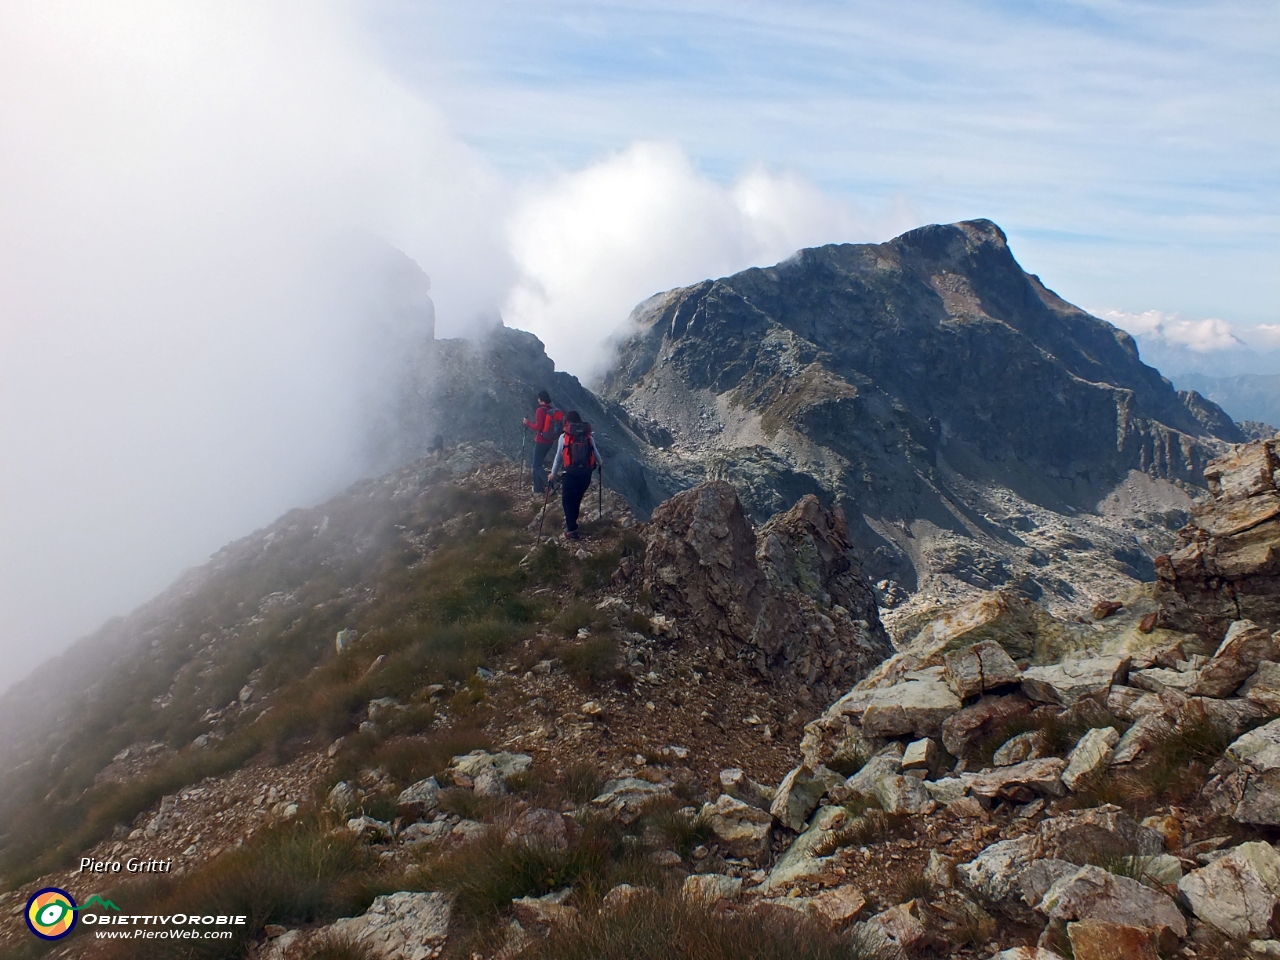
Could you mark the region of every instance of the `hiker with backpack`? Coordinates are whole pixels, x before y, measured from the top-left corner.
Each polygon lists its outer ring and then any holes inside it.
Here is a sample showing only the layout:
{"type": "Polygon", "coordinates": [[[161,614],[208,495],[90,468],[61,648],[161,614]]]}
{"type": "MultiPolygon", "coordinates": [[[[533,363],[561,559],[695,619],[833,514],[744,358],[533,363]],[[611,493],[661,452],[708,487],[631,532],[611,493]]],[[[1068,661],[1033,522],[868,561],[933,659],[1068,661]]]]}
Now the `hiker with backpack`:
{"type": "Polygon", "coordinates": [[[533,492],[540,493],[544,491],[546,480],[546,470],[545,461],[560,437],[564,427],[565,414],[553,406],[548,392],[544,389],[537,394],[538,406],[533,420],[525,419],[523,423],[525,427],[534,431],[534,448],[532,464],[533,492]]]}
{"type": "Polygon", "coordinates": [[[581,501],[591,485],[592,474],[602,465],[602,459],[595,444],[590,424],[582,420],[577,411],[569,411],[565,416],[565,425],[556,447],[555,456],[550,477],[553,484],[559,474],[563,472],[562,493],[562,503],[566,526],[565,539],[578,540],[578,519],[581,501]]]}

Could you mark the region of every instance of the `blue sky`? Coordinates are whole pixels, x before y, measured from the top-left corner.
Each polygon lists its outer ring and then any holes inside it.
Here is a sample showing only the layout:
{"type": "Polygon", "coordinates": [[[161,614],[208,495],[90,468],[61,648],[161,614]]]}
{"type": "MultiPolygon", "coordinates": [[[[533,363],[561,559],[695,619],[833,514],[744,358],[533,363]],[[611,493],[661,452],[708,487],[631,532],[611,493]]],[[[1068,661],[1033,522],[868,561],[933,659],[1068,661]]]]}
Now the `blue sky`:
{"type": "Polygon", "coordinates": [[[679,143],[703,174],[727,183],[753,162],[801,172],[829,194],[873,210],[899,200],[930,222],[986,215],[1006,228],[1023,263],[1074,302],[1092,307],[1222,318],[1237,326],[1278,322],[1280,284],[1280,7],[1272,3],[1011,2],[1007,3],[579,3],[371,3],[362,11],[383,59],[400,79],[442,108],[457,134],[513,180],[582,167],[639,139],[679,143]]]}

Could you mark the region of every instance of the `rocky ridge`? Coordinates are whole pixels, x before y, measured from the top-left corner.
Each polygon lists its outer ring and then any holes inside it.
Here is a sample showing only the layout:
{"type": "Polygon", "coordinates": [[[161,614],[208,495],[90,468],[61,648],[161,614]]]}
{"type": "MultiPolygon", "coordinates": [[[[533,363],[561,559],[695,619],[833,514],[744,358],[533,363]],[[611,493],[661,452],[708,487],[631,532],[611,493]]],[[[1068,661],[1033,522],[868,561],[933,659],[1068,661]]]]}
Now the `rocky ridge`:
{"type": "MultiPolygon", "coordinates": [[[[321,817],[337,838],[369,853],[401,887],[340,920],[264,926],[247,946],[253,956],[303,959],[337,938],[358,942],[375,957],[515,956],[673,896],[716,914],[763,924],[814,923],[882,957],[1107,958],[1270,955],[1280,942],[1280,857],[1270,843],[1280,817],[1280,631],[1246,620],[1233,620],[1223,636],[1162,626],[1166,612],[1151,592],[1096,607],[1085,622],[1060,620],[1022,596],[997,592],[940,616],[890,654],[837,513],[808,498],[755,532],[729,486],[715,482],[685,492],[641,525],[614,499],[617,523],[598,528],[599,542],[530,551],[529,564],[607,556],[613,571],[588,594],[598,614],[557,657],[542,631],[464,684],[425,687],[414,697],[371,698],[350,721],[360,727],[327,747],[303,751],[291,766],[252,765],[163,797],[87,854],[96,858],[159,854],[183,845],[179,877],[197,878],[264,835],[321,817]],[[575,852],[602,820],[635,837],[648,872],[594,895],[572,883],[511,899],[491,941],[477,941],[466,889],[431,880],[452,857],[479,864],[488,848],[575,852]],[[434,774],[408,782],[384,767],[359,765],[358,743],[426,741],[482,719],[492,745],[452,755],[434,774]],[[613,631],[625,673],[586,690],[571,675],[574,648],[613,631]],[[852,686],[802,727],[783,713],[797,693],[814,690],[805,662],[852,686]],[[554,781],[585,755],[608,777],[573,797],[534,785],[554,781]],[[640,563],[611,551],[617,538],[635,535],[644,546],[640,563]],[[801,620],[764,617],[775,596],[801,620]],[[476,715],[466,705],[482,680],[485,707],[476,715]],[[842,674],[832,643],[859,664],[842,674]],[[694,718],[693,704],[721,705],[694,718]]],[[[381,494],[408,506],[430,489],[509,490],[518,501],[517,469],[460,449],[440,461],[386,478],[381,494]]],[[[1244,446],[1208,468],[1220,490],[1238,490],[1254,471],[1259,451],[1244,446]]],[[[102,780],[139,778],[167,755],[143,743],[115,755],[102,780]]],[[[372,639],[343,632],[334,645],[374,677],[389,664],[372,639]]],[[[86,879],[71,872],[40,877],[82,893],[86,879]]],[[[237,703],[273,702],[259,681],[237,703]]],[[[65,948],[66,955],[96,955],[83,937],[65,948]]],[[[25,887],[6,896],[4,906],[22,912],[25,887]]],[[[400,536],[432,543],[431,532],[407,527],[400,536]]],[[[535,504],[527,502],[520,524],[535,524],[535,504]]]]}

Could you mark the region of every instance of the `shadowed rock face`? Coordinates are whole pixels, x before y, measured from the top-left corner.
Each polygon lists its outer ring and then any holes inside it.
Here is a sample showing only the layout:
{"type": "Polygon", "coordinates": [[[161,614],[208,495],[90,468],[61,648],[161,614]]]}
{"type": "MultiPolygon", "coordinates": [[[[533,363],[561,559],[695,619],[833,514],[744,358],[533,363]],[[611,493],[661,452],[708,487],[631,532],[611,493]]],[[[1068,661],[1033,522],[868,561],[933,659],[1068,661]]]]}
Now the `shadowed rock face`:
{"type": "Polygon", "coordinates": [[[1158,579],[1155,598],[1161,604],[1160,625],[1221,639],[1233,620],[1252,620],[1268,630],[1280,629],[1280,439],[1245,444],[1210,464],[1205,471],[1213,499],[1198,506],[1191,523],[1179,532],[1179,547],[1169,555],[1156,558],[1158,579]]]}
{"type": "MultiPolygon", "coordinates": [[[[1194,393],[1179,394],[1156,370],[1141,363],[1131,336],[1058,298],[1016,263],[999,228],[987,220],[921,228],[880,245],[834,245],[802,251],[784,263],[660,294],[640,306],[632,317],[637,326],[603,383],[603,395],[628,410],[634,423],[655,422],[674,438],[664,465],[672,472],[727,478],[739,489],[748,513],[761,520],[810,492],[846,504],[854,539],[871,554],[871,572],[914,580],[922,574],[945,573],[979,588],[1018,584],[1032,575],[1007,559],[1021,543],[983,494],[998,486],[1025,503],[1068,516],[1092,509],[1137,470],[1153,481],[1202,482],[1202,467],[1240,431],[1218,407],[1194,393]],[[911,527],[922,523],[960,539],[925,542],[911,527]]],[[[1116,540],[1116,551],[1142,559],[1144,546],[1116,540]]]]}
{"type": "Polygon", "coordinates": [[[642,517],[672,493],[688,485],[688,481],[655,468],[650,462],[657,445],[671,440],[664,432],[634,422],[620,404],[597,397],[573,376],[557,371],[539,339],[531,334],[499,325],[473,340],[460,339],[423,341],[410,365],[411,372],[380,438],[375,441],[387,466],[403,464],[425,454],[438,434],[446,445],[489,441],[512,458],[531,454],[532,436],[520,424],[535,411],[537,391],[547,389],[560,410],[577,410],[591,425],[604,462],[604,483],[624,495],[642,517]]]}
{"type": "Polygon", "coordinates": [[[853,554],[839,509],[827,510],[813,497],[806,497],[785,513],[777,516],[757,536],[731,484],[715,480],[676,495],[656,509],[645,531],[644,581],[656,607],[675,618],[686,641],[713,645],[719,658],[751,663],[763,677],[804,685],[821,700],[860,679],[892,651],[879,619],[875,599],[853,554]]]}

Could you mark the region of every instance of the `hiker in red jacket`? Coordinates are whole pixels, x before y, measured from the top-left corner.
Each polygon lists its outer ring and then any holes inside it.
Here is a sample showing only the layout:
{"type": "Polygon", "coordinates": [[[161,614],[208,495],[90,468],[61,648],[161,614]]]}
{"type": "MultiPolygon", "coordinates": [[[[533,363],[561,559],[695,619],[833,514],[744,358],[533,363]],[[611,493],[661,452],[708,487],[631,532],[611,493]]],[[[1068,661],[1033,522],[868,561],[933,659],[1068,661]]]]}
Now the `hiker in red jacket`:
{"type": "Polygon", "coordinates": [[[592,475],[603,463],[595,444],[590,424],[582,420],[577,411],[569,411],[565,416],[564,431],[559,438],[551,473],[552,483],[563,472],[562,493],[562,504],[566,524],[565,539],[579,540],[578,523],[581,500],[590,486],[592,475]]]}
{"type": "Polygon", "coordinates": [[[546,459],[559,439],[564,427],[564,413],[553,406],[548,392],[544,389],[537,394],[538,404],[533,420],[525,419],[523,422],[525,427],[535,431],[532,466],[533,488],[534,493],[544,492],[546,481],[546,459]]]}

